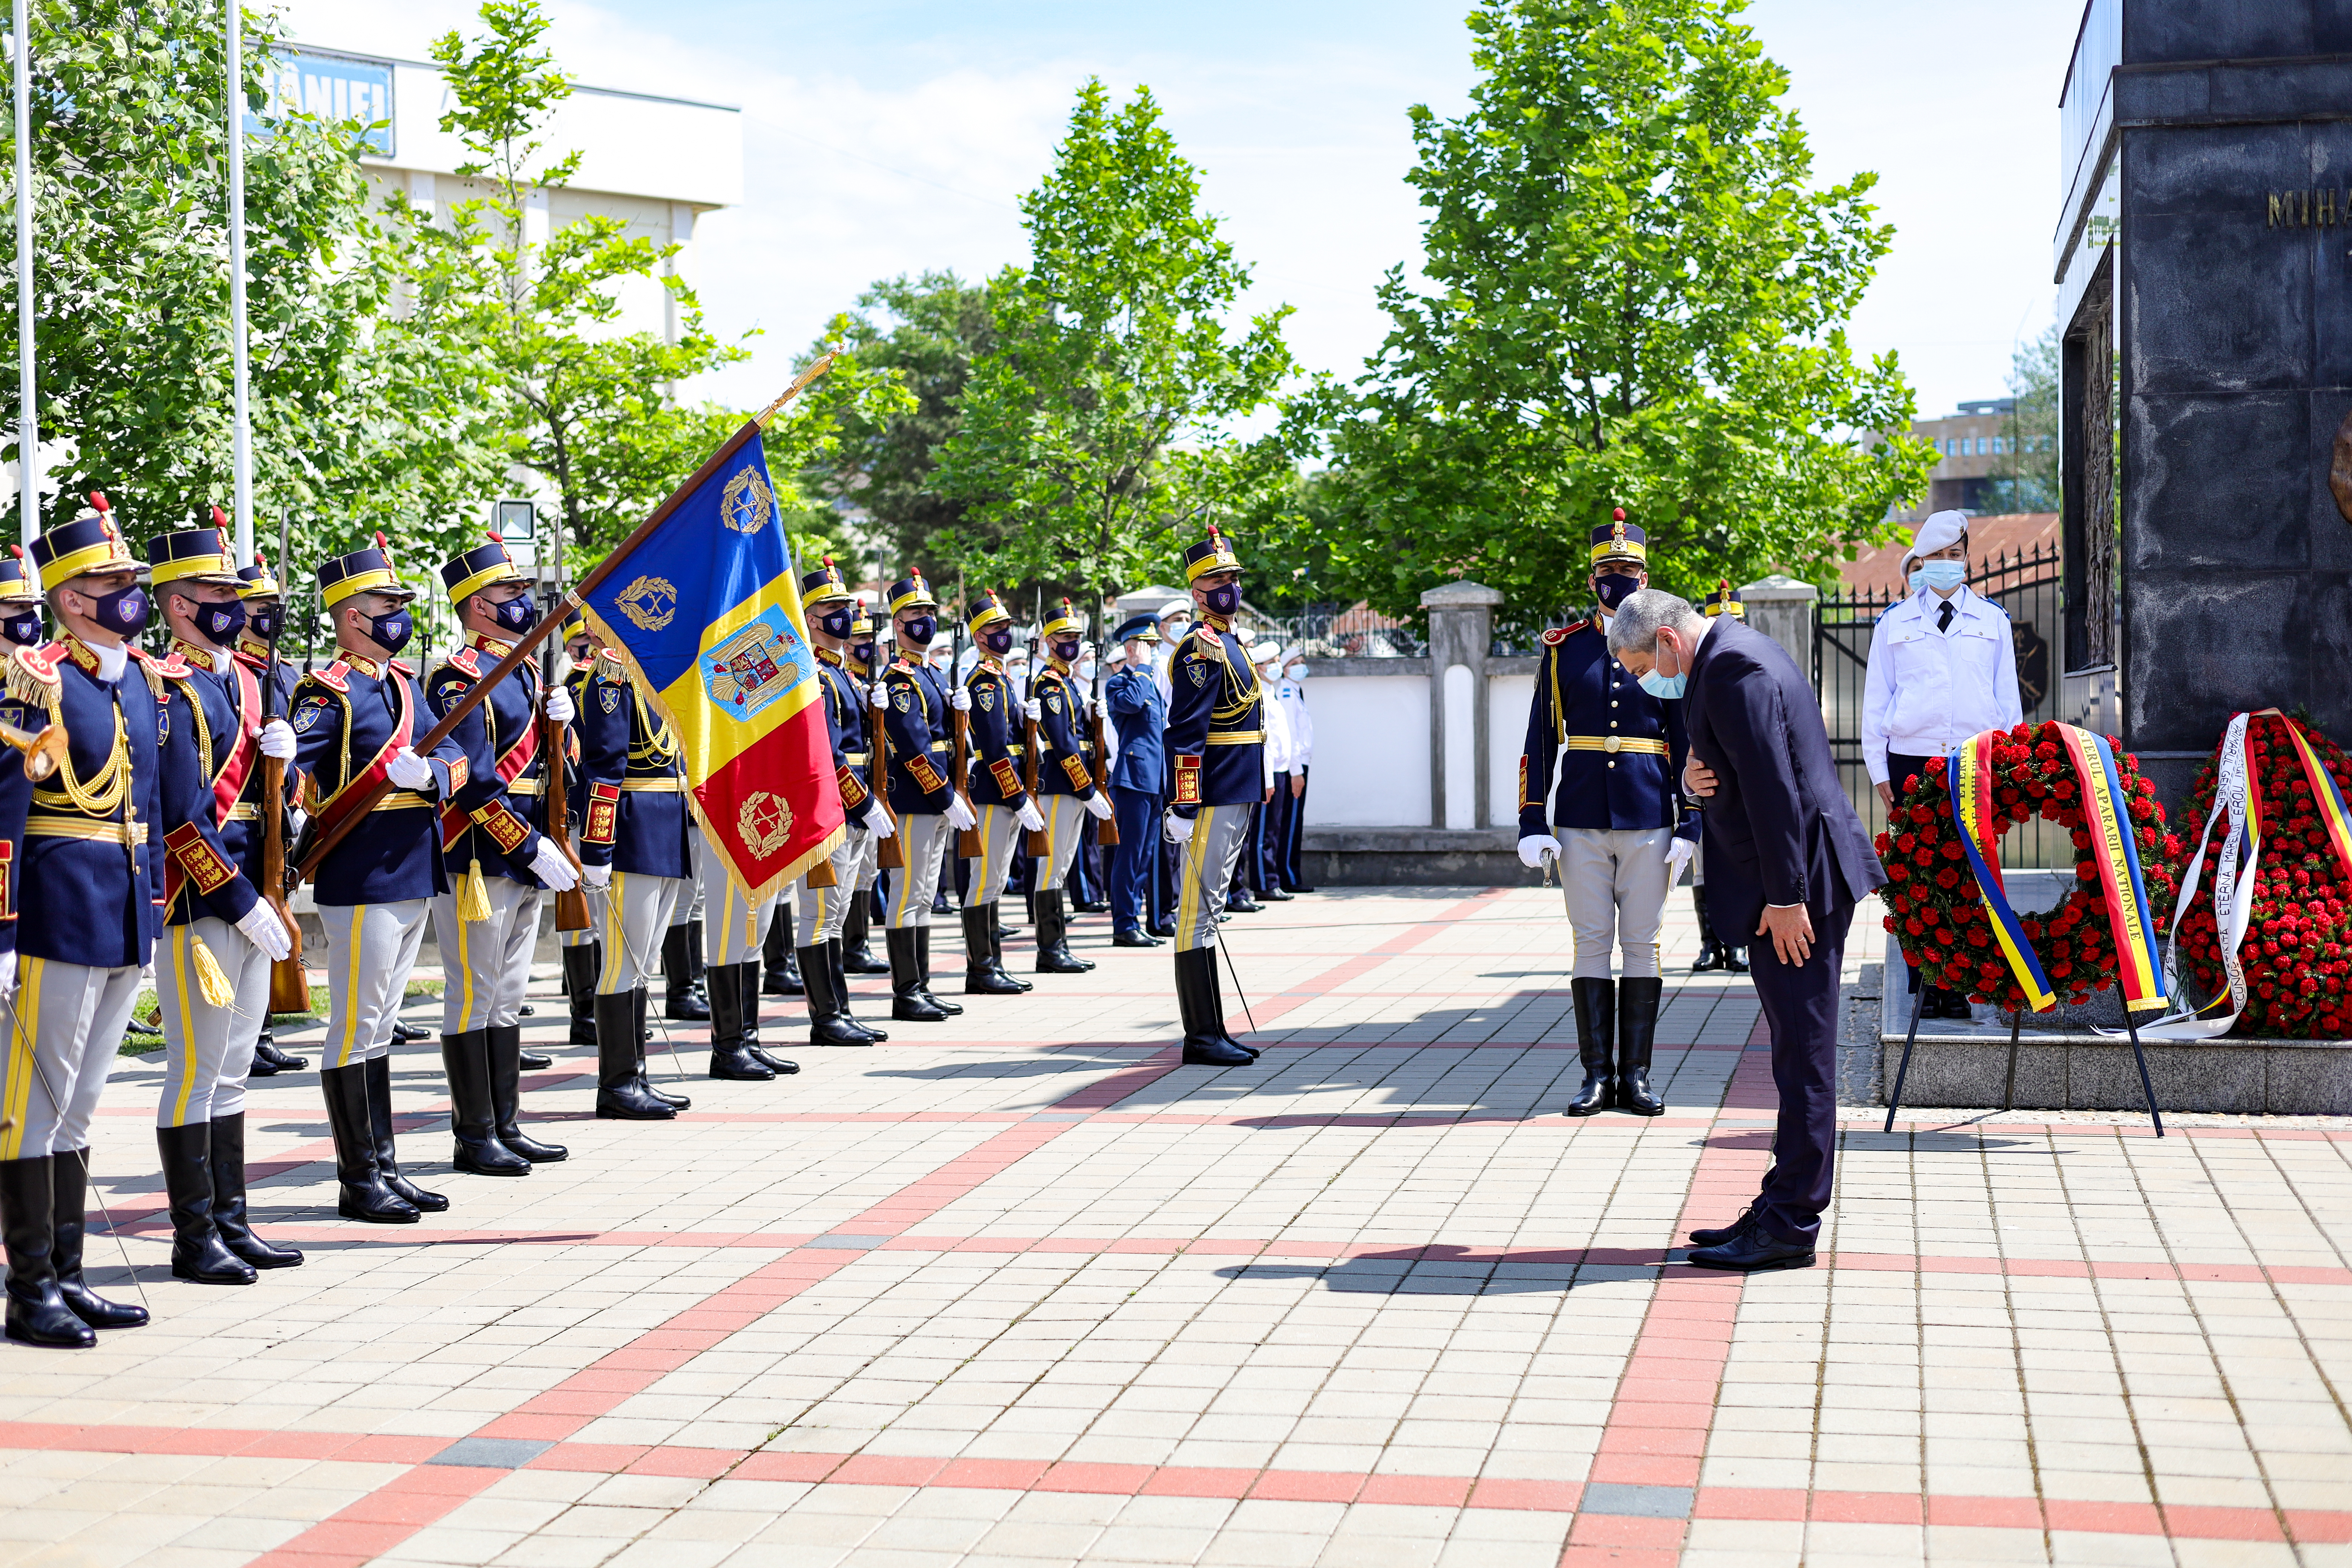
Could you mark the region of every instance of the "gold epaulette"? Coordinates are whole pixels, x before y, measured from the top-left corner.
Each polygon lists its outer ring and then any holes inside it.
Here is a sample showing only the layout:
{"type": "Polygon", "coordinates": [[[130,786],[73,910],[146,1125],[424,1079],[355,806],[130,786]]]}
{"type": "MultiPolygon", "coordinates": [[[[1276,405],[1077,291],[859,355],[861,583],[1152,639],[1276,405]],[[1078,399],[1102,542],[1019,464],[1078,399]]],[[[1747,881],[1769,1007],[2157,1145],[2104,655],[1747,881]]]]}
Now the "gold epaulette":
{"type": "Polygon", "coordinates": [[[8,696],[29,706],[53,710],[62,690],[59,665],[64,656],[64,644],[53,641],[39,647],[19,646],[12,650],[7,661],[5,682],[8,696]]]}

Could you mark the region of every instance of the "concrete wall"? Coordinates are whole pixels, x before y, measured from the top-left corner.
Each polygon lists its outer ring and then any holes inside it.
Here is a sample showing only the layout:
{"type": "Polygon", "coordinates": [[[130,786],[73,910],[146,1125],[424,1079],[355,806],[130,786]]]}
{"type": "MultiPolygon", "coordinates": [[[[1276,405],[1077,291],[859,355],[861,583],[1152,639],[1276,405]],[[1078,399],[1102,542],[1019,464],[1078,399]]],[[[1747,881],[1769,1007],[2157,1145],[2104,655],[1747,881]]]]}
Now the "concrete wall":
{"type": "Polygon", "coordinates": [[[1307,800],[1307,828],[1428,826],[1431,818],[1430,693],[1426,661],[1419,659],[1318,660],[1317,672],[1305,684],[1306,700],[1316,722],[1312,783],[1307,800]],[[1412,667],[1391,671],[1386,666],[1412,667]]]}

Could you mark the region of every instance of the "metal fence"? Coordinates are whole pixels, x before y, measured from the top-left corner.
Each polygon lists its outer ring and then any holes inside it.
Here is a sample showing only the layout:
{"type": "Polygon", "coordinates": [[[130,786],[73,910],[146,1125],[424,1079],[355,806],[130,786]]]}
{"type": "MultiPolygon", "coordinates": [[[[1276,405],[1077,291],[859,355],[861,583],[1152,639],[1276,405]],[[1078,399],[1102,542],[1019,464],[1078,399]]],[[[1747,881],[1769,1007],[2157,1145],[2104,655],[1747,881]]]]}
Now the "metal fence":
{"type": "MultiPolygon", "coordinates": [[[[1813,675],[1832,750],[1849,796],[1874,836],[1885,824],[1885,812],[1869,778],[1861,741],[1864,679],[1873,629],[1880,615],[1903,595],[1866,591],[1822,596],[1817,607],[1813,640],[1813,675]]],[[[1989,560],[1971,573],[1970,588],[2001,605],[2011,618],[2021,707],[2029,723],[2056,717],[2059,689],[2062,592],[2061,552],[2053,545],[1989,560]]],[[[2073,847],[2066,831],[2040,819],[2013,827],[2000,846],[2003,865],[2022,868],[2073,865],[2073,847]]]]}
{"type": "Polygon", "coordinates": [[[1382,616],[1359,605],[1323,605],[1314,606],[1296,616],[1266,619],[1262,628],[1289,647],[1302,647],[1309,658],[1422,657],[1427,652],[1426,642],[1406,624],[1382,616]]]}

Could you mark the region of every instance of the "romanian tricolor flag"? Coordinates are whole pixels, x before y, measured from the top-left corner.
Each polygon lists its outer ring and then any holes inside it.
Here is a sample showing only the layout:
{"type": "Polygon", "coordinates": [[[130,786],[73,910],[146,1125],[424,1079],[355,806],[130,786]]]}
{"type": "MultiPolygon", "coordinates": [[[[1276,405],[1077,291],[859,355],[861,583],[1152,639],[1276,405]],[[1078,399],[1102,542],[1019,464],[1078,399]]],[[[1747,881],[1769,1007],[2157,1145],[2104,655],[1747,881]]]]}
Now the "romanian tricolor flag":
{"type": "Polygon", "coordinates": [[[760,420],[747,422],[580,599],[606,644],[622,653],[634,680],[680,738],[688,792],[708,842],[758,901],[830,855],[844,838],[844,813],[834,779],[830,743],[787,534],[764,457],[760,420]]]}

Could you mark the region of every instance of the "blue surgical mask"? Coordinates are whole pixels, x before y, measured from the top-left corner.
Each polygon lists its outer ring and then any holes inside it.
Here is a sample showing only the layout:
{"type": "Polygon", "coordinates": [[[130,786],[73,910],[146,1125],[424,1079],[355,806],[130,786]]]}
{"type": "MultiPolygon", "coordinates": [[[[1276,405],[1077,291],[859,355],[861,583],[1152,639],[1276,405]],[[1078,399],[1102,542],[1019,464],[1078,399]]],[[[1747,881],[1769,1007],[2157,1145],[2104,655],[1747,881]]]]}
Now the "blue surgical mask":
{"type": "Polygon", "coordinates": [[[1298,663],[1290,667],[1287,672],[1289,678],[1294,681],[1302,681],[1307,678],[1310,667],[1304,663],[1298,663]]]}
{"type": "Polygon", "coordinates": [[[826,611],[817,616],[816,626],[826,635],[838,638],[846,638],[850,634],[855,616],[853,607],[842,606],[826,611]]]}
{"type": "Polygon", "coordinates": [[[278,637],[282,621],[283,610],[282,605],[272,605],[252,609],[247,614],[247,627],[255,636],[265,641],[274,642],[278,637]]]}
{"type": "Polygon", "coordinates": [[[1202,591],[1204,606],[1211,612],[1219,616],[1230,616],[1237,610],[1241,602],[1241,591],[1238,584],[1228,584],[1202,591]]]}
{"type": "Polygon", "coordinates": [[[1009,653],[1013,643],[1013,635],[1010,629],[1005,627],[991,627],[978,634],[978,642],[992,655],[1002,656],[1009,653]]]}
{"type": "Polygon", "coordinates": [[[1915,593],[1928,588],[1944,594],[1964,585],[1967,565],[1961,562],[1947,560],[1916,563],[1909,577],[1910,586],[1915,593]]]}
{"type": "Polygon", "coordinates": [[[1661,675],[1654,670],[1638,676],[1638,683],[1644,691],[1660,700],[1678,700],[1684,697],[1688,677],[1686,673],[1668,677],[1661,675]]]}
{"type": "Polygon", "coordinates": [[[39,609],[29,609],[0,620],[0,637],[16,645],[26,647],[38,647],[43,641],[44,622],[39,609]]]}

